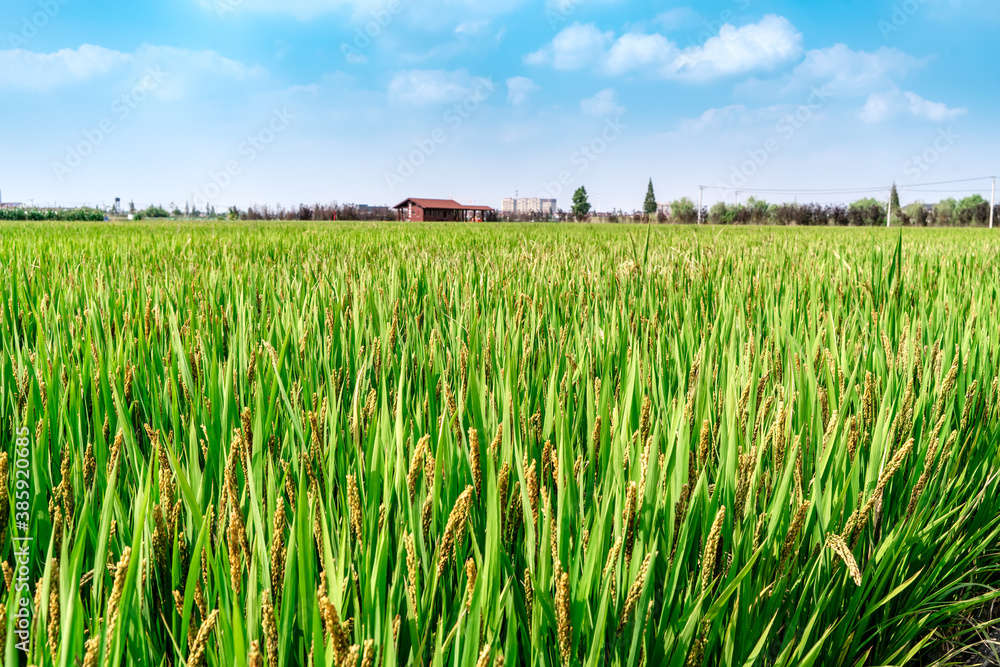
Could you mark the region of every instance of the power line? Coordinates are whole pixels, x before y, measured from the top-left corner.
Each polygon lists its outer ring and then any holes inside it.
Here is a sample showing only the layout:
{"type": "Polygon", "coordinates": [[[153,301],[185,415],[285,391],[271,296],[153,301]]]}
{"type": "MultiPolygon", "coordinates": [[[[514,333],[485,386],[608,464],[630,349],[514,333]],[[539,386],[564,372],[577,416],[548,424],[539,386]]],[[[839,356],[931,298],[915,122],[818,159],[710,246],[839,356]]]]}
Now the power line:
{"type": "Polygon", "coordinates": [[[737,190],[745,192],[789,193],[810,194],[832,193],[830,194],[859,192],[878,191],[882,191],[887,190],[885,186],[878,187],[847,189],[849,188],[831,189],[778,189],[737,187],[722,186],[703,186],[712,189],[732,191],[737,190]]]}
{"type": "Polygon", "coordinates": [[[778,189],[750,188],[743,187],[738,188],[722,186],[703,186],[710,189],[754,193],[785,194],[845,194],[875,192],[885,192],[888,188],[884,186],[876,188],[843,189],[831,190],[778,189]]]}
{"type": "Polygon", "coordinates": [[[984,180],[990,180],[996,177],[991,176],[983,176],[985,177],[980,177],[947,181],[924,183],[916,183],[909,186],[903,186],[906,187],[918,187],[938,185],[946,185],[951,184],[972,182],[984,180]]]}
{"type": "MultiPolygon", "coordinates": [[[[780,189],[735,187],[720,185],[714,186],[698,186],[711,189],[729,191],[736,191],[748,193],[821,195],[826,194],[834,195],[841,194],[854,194],[884,192],[887,188],[882,186],[851,188],[819,189],[780,189]]],[[[897,185],[897,190],[918,191],[914,188],[939,185],[946,185],[991,180],[993,176],[985,176],[973,178],[915,184],[911,185],[897,185]]]]}
{"type": "Polygon", "coordinates": [[[942,193],[965,194],[980,194],[986,191],[988,188],[969,190],[939,189],[904,189],[900,188],[900,191],[904,191],[910,193],[942,193]]]}

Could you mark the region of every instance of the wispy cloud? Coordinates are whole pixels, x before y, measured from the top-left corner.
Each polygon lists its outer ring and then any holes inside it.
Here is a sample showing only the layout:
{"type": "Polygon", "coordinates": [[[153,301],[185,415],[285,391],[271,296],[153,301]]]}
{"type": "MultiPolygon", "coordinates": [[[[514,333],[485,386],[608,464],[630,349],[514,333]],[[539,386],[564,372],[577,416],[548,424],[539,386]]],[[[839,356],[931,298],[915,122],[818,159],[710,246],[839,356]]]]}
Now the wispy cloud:
{"type": "Polygon", "coordinates": [[[805,88],[819,82],[826,83],[833,93],[839,95],[862,95],[888,86],[907,77],[911,73],[925,66],[931,59],[914,57],[898,49],[883,47],[871,52],[852,50],[846,44],[840,43],[828,48],[811,50],[807,52],[803,62],[796,66],[788,82],[790,88],[805,88]]]}
{"type": "Polygon", "coordinates": [[[930,101],[913,92],[893,88],[885,92],[872,93],[868,98],[866,103],[860,114],[861,119],[869,123],[877,123],[902,115],[907,115],[917,119],[940,123],[952,120],[967,113],[969,109],[963,108],[950,108],[944,103],[930,101]]]}
{"type": "Polygon", "coordinates": [[[134,75],[151,66],[163,67],[174,73],[170,85],[157,93],[164,96],[179,96],[182,92],[181,87],[197,78],[223,78],[240,81],[264,75],[264,70],[257,66],[249,66],[209,50],[195,51],[166,46],[144,45],[131,54],[94,45],[85,44],[76,49],[64,49],[50,53],[39,53],[19,49],[0,51],[0,89],[45,91],[65,86],[86,83],[103,76],[118,74],[134,75]]]}
{"type": "Polygon", "coordinates": [[[791,72],[772,80],[752,79],[737,87],[737,94],[747,94],[766,99],[797,99],[819,86],[830,96],[852,104],[864,103],[856,116],[867,123],[878,123],[892,118],[903,117],[936,122],[951,120],[966,113],[967,109],[949,107],[946,103],[929,101],[916,92],[904,90],[904,82],[915,73],[925,68],[934,59],[929,57],[916,57],[896,48],[882,47],[872,51],[853,50],[842,42],[826,48],[810,50],[791,72]]]}
{"type": "Polygon", "coordinates": [[[478,0],[193,0],[202,8],[223,18],[238,12],[289,15],[300,21],[308,21],[333,13],[348,13],[354,20],[368,20],[385,12],[395,13],[396,9],[423,16],[440,16],[442,10],[448,10],[451,16],[465,15],[459,22],[468,21],[468,15],[494,15],[506,12],[520,4],[521,0],[496,0],[489,2],[478,0]]]}
{"type": "Polygon", "coordinates": [[[424,105],[443,104],[457,102],[469,96],[487,80],[470,75],[466,69],[456,71],[434,70],[411,70],[397,73],[389,83],[387,94],[390,101],[399,104],[416,105],[420,106],[424,105]]]}
{"type": "Polygon", "coordinates": [[[527,77],[518,76],[509,78],[506,82],[508,89],[508,102],[513,105],[520,105],[526,102],[530,94],[540,89],[540,87],[527,77]]]}
{"type": "Polygon", "coordinates": [[[596,116],[623,115],[627,109],[618,102],[618,96],[616,90],[609,88],[601,91],[592,97],[584,99],[581,103],[581,111],[587,115],[596,116]]]}

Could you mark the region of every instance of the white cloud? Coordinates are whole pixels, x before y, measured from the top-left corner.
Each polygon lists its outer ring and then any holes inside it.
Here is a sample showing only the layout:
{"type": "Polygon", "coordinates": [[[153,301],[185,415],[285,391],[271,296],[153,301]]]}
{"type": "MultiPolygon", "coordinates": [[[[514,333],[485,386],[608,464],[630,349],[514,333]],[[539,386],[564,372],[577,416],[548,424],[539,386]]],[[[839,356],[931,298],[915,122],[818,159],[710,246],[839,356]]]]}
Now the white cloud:
{"type": "Polygon", "coordinates": [[[950,108],[944,103],[930,101],[913,92],[893,88],[888,91],[871,93],[865,105],[860,114],[862,120],[869,123],[878,123],[902,115],[908,115],[921,120],[925,120],[939,123],[949,121],[967,113],[967,108],[950,108]]]}
{"type": "Polygon", "coordinates": [[[549,65],[559,70],[575,70],[599,63],[604,57],[607,46],[614,38],[614,32],[602,32],[593,24],[583,25],[576,23],[561,31],[553,40],[551,44],[538,51],[528,55],[525,59],[526,63],[536,65],[549,65]]]}
{"type": "Polygon", "coordinates": [[[647,70],[652,69],[658,72],[665,72],[670,70],[679,57],[680,52],[677,46],[659,34],[626,34],[619,38],[611,48],[604,62],[604,69],[608,74],[619,75],[638,70],[647,70]]]}
{"type": "Polygon", "coordinates": [[[520,105],[527,101],[529,94],[541,88],[530,79],[522,76],[508,78],[506,82],[508,90],[508,103],[515,105],[520,105]]]}
{"type": "Polygon", "coordinates": [[[953,119],[968,112],[968,108],[950,108],[944,103],[928,101],[915,93],[911,92],[905,92],[904,94],[909,104],[909,109],[910,113],[919,118],[923,118],[935,122],[942,122],[953,119]]]}
{"type": "Polygon", "coordinates": [[[435,70],[411,70],[397,73],[389,84],[387,93],[390,101],[397,103],[413,105],[430,105],[456,102],[476,93],[476,91],[492,84],[484,79],[472,77],[465,69],[455,71],[435,70]]]}
{"type": "Polygon", "coordinates": [[[702,45],[682,49],[660,33],[629,33],[616,38],[612,32],[604,33],[592,24],[582,25],[577,23],[565,29],[554,38],[551,44],[526,57],[526,62],[537,65],[546,64],[558,69],[579,69],[594,65],[607,74],[617,76],[633,73],[643,73],[667,79],[707,80],[730,75],[770,69],[799,57],[802,52],[802,36],[786,18],[768,14],[760,22],[738,27],[724,24],[717,35],[710,38],[702,45]]]}
{"type": "Polygon", "coordinates": [[[869,97],[860,115],[865,122],[873,123],[880,122],[895,114],[898,110],[898,98],[891,93],[873,93],[869,97]]]}
{"type": "Polygon", "coordinates": [[[23,89],[41,91],[68,84],[84,82],[114,70],[128,66],[133,60],[133,55],[92,45],[85,44],[78,49],[64,49],[51,53],[37,53],[20,49],[0,51],[0,88],[23,89]]]}
{"type": "Polygon", "coordinates": [[[601,91],[592,97],[584,99],[581,103],[581,110],[586,114],[594,116],[623,115],[626,110],[617,100],[617,92],[613,89],[609,88],[601,91]]]}
{"type": "Polygon", "coordinates": [[[157,89],[160,96],[179,96],[187,83],[208,77],[231,79],[241,81],[264,75],[264,69],[226,58],[211,50],[195,51],[163,46],[143,45],[133,53],[125,53],[93,45],[85,44],[77,49],[64,49],[51,53],[37,53],[19,49],[0,51],[0,88],[41,91],[90,81],[99,77],[115,74],[138,78],[151,67],[164,71],[168,77],[168,84],[157,89]]]}
{"type": "Polygon", "coordinates": [[[718,36],[708,39],[703,46],[685,49],[677,69],[679,73],[698,78],[709,78],[771,68],[799,57],[802,52],[803,37],[786,18],[768,14],[760,22],[737,28],[731,25],[723,25],[718,36]]]}

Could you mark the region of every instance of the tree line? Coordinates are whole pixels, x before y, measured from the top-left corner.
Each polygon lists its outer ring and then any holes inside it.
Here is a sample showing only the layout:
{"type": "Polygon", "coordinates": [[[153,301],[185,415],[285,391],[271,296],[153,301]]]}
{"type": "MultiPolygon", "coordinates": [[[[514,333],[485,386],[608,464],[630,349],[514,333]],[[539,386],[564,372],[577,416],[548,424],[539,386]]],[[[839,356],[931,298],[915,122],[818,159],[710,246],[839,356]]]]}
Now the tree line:
{"type": "MultiPolygon", "coordinates": [[[[987,226],[990,219],[990,204],[978,194],[961,200],[947,199],[931,206],[920,203],[892,207],[891,219],[887,203],[868,198],[845,205],[824,205],[813,203],[800,204],[794,203],[770,204],[763,200],[751,198],[744,204],[727,204],[721,202],[701,211],[701,220],[710,224],[794,225],[807,226],[884,226],[889,222],[895,226],[937,227],[953,226],[964,227],[987,226]]],[[[670,216],[659,221],[686,224],[697,224],[699,217],[697,207],[688,197],[673,202],[670,216]]],[[[1000,221],[1000,205],[995,210],[995,219],[1000,221]]]]}
{"type": "MultiPolygon", "coordinates": [[[[901,207],[897,187],[893,185],[889,202],[882,202],[872,198],[865,198],[846,205],[824,205],[813,203],[771,203],[752,197],[742,204],[729,204],[721,202],[700,210],[690,198],[684,197],[672,202],[669,215],[659,211],[651,178],[641,210],[629,213],[618,210],[602,214],[602,218],[612,222],[640,222],[653,221],[661,223],[688,224],[705,223],[719,225],[864,226],[951,226],[964,227],[987,226],[990,220],[990,202],[977,193],[962,199],[949,198],[932,205],[917,202],[901,207]]],[[[590,219],[592,209],[585,186],[581,186],[574,194],[570,216],[578,220],[590,219]]],[[[994,208],[994,219],[1000,222],[1000,205],[994,208]]]]}
{"type": "Polygon", "coordinates": [[[13,221],[103,221],[105,216],[103,212],[97,209],[91,208],[61,209],[33,208],[0,208],[0,220],[13,221]]]}
{"type": "MultiPolygon", "coordinates": [[[[862,199],[847,205],[824,205],[813,203],[771,203],[752,197],[740,204],[717,203],[701,209],[688,196],[672,201],[669,214],[659,212],[651,179],[640,211],[613,210],[601,214],[601,221],[627,223],[655,222],[666,224],[762,225],[831,226],[886,226],[891,206],[891,225],[896,226],[937,227],[965,227],[988,226],[990,217],[990,202],[977,194],[958,200],[949,197],[931,206],[919,202],[901,207],[895,187],[889,203],[871,198],[862,199]]],[[[129,208],[135,219],[189,218],[243,220],[306,221],[352,220],[361,221],[395,221],[397,212],[388,207],[373,207],[333,202],[329,204],[300,205],[293,207],[253,205],[246,208],[232,207],[220,214],[212,207],[205,213],[187,208],[184,212],[172,204],[169,208],[154,206],[139,210],[131,203],[129,208]]],[[[0,208],[0,220],[43,221],[104,221],[106,213],[96,208],[57,209],[37,208],[0,208]]],[[[570,212],[559,211],[555,218],[562,220],[589,220],[594,214],[586,188],[582,186],[574,193],[570,212]]],[[[509,221],[531,222],[551,219],[544,214],[519,214],[503,218],[509,221]]],[[[996,221],[1000,223],[1000,205],[994,211],[996,221]]],[[[499,217],[495,213],[487,217],[487,221],[495,221],[499,217]]]]}

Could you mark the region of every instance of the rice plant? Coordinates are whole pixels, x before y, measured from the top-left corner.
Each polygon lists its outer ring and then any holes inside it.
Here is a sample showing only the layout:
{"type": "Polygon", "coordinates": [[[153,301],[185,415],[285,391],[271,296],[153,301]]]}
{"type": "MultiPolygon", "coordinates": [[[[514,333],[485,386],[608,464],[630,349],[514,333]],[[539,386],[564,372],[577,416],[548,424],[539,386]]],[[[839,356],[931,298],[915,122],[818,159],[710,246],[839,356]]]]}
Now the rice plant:
{"type": "Polygon", "coordinates": [[[981,632],[979,611],[991,607],[1000,575],[998,245],[987,232],[603,227],[156,223],[117,225],[0,223],[4,297],[0,306],[0,475],[7,491],[0,500],[4,664],[286,667],[301,665],[899,665],[949,659],[981,632]]]}

